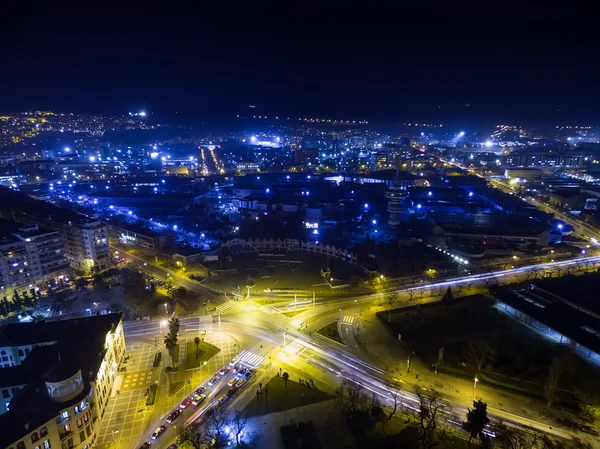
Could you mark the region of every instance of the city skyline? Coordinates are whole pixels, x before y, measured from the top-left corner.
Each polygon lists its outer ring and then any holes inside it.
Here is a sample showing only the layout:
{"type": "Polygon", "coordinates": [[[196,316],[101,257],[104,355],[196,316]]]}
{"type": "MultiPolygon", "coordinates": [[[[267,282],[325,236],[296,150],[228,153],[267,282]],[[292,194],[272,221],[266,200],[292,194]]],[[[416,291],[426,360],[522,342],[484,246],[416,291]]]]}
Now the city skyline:
{"type": "Polygon", "coordinates": [[[3,31],[5,60],[15,62],[11,70],[3,72],[0,110],[46,109],[119,114],[129,110],[146,109],[161,117],[178,117],[204,119],[231,118],[239,114],[317,116],[372,120],[433,119],[497,120],[511,118],[518,120],[597,120],[595,108],[600,92],[594,78],[593,50],[597,41],[591,33],[587,11],[568,6],[561,9],[509,8],[484,15],[472,7],[434,7],[429,10],[396,8],[389,10],[324,7],[320,9],[268,10],[240,6],[232,11],[191,7],[161,11],[122,7],[117,15],[106,9],[87,16],[82,11],[55,6],[26,11],[19,6],[4,7],[10,24],[3,31]],[[41,51],[42,46],[55,45],[50,51],[41,51]]]}

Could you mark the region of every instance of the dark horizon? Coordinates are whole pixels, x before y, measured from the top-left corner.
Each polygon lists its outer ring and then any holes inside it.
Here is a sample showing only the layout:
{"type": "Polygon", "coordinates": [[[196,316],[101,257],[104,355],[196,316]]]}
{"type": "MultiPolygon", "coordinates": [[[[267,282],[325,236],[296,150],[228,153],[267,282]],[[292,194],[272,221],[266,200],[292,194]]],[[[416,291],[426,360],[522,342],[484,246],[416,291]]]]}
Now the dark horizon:
{"type": "Polygon", "coordinates": [[[572,5],[561,8],[509,7],[482,13],[475,6],[459,8],[440,6],[425,11],[397,6],[389,10],[370,8],[359,9],[326,7],[283,10],[237,7],[227,11],[189,6],[163,11],[122,6],[94,11],[49,5],[28,9],[20,5],[2,6],[8,25],[0,31],[4,43],[2,52],[8,68],[0,74],[0,111],[50,110],[74,112],[120,114],[142,109],[164,116],[212,120],[234,118],[237,114],[331,118],[378,121],[419,120],[523,121],[590,122],[600,119],[596,105],[600,99],[600,86],[596,80],[598,38],[594,35],[590,12],[572,5]]]}

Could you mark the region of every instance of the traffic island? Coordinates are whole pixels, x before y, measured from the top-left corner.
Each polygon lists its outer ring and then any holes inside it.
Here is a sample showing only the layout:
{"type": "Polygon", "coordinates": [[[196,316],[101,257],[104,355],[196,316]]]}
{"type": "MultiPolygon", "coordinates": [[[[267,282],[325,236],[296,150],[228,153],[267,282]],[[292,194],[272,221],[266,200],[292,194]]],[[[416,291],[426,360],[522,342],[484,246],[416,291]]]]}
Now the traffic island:
{"type": "Polygon", "coordinates": [[[318,330],[317,333],[338,343],[344,344],[339,334],[338,327],[338,322],[334,322],[318,330]]]}
{"type": "Polygon", "coordinates": [[[199,343],[197,347],[194,341],[190,341],[186,343],[185,368],[187,370],[199,368],[202,363],[209,360],[217,354],[220,350],[219,348],[211,344],[201,341],[199,343]]]}

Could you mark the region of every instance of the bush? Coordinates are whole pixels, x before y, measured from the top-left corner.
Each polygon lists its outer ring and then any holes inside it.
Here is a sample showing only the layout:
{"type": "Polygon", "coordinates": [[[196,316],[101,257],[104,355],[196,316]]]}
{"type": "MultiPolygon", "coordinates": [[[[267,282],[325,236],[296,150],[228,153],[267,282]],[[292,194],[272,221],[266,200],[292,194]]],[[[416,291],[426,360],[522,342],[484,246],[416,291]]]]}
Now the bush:
{"type": "Polygon", "coordinates": [[[146,406],[150,406],[154,404],[156,398],[157,388],[158,388],[156,384],[152,384],[148,389],[148,393],[146,397],[146,406]]]}

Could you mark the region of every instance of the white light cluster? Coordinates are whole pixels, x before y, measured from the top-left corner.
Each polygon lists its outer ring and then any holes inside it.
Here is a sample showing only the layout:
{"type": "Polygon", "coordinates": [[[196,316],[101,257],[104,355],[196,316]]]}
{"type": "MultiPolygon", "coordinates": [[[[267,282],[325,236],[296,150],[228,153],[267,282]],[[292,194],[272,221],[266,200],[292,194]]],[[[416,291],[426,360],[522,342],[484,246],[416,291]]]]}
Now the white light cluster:
{"type": "Polygon", "coordinates": [[[441,252],[449,256],[457,262],[462,264],[467,265],[469,264],[468,260],[460,257],[460,256],[449,253],[451,252],[446,251],[443,249],[436,246],[436,249],[441,252]]]}

